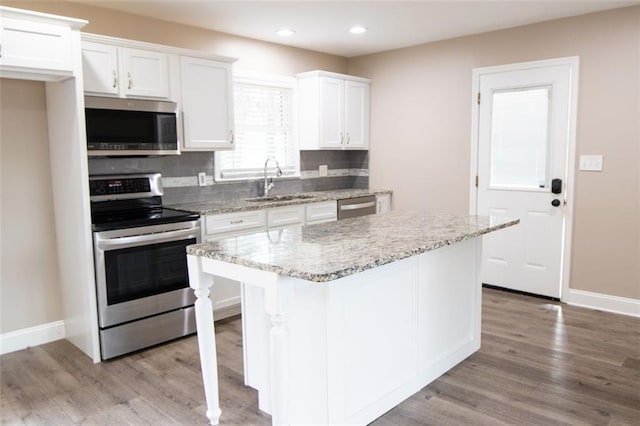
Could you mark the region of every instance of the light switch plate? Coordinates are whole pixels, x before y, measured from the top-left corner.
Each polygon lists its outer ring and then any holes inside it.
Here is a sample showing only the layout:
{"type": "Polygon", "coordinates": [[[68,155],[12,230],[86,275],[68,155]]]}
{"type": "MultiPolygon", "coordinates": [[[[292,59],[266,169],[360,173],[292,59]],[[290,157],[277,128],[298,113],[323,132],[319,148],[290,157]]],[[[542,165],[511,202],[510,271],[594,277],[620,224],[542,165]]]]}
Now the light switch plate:
{"type": "Polygon", "coordinates": [[[328,165],[320,165],[319,168],[319,177],[324,177],[328,176],[328,165]]]}
{"type": "Polygon", "coordinates": [[[603,155],[581,155],[580,158],[579,169],[582,171],[603,171],[603,155]]]}

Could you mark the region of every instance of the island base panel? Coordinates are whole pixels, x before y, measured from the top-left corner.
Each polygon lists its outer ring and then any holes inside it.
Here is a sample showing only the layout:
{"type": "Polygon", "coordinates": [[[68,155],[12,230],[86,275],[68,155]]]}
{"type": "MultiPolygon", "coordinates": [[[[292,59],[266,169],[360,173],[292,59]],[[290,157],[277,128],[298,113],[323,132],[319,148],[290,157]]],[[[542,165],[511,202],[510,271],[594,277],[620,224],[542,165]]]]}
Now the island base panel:
{"type": "MultiPolygon", "coordinates": [[[[283,309],[287,312],[289,340],[289,419],[292,424],[310,423],[329,424],[368,424],[431,382],[480,348],[481,286],[479,275],[481,239],[475,238],[327,283],[314,283],[287,277],[279,277],[279,284],[286,283],[294,288],[291,300],[283,309]]],[[[243,291],[243,327],[245,358],[245,383],[259,391],[260,410],[271,413],[269,335],[271,327],[270,320],[264,309],[265,292],[270,290],[245,283],[243,291]]]]}

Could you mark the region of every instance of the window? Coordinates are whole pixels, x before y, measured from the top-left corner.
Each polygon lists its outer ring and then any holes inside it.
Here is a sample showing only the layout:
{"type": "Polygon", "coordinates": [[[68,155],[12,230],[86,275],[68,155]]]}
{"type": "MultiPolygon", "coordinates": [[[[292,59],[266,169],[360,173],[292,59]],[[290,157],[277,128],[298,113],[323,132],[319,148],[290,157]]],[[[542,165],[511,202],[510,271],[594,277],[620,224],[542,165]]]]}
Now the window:
{"type": "MultiPolygon", "coordinates": [[[[299,153],[294,133],[294,97],[295,79],[283,77],[279,78],[237,74],[234,78],[235,128],[235,150],[226,152],[222,151],[215,153],[215,167],[216,181],[256,179],[262,178],[264,174],[264,164],[267,158],[272,157],[278,161],[284,176],[299,176],[299,153]]],[[[269,176],[275,176],[275,162],[271,161],[269,165],[269,176]]]]}
{"type": "Polygon", "coordinates": [[[523,189],[534,189],[543,188],[547,185],[548,175],[549,145],[549,105],[550,87],[531,87],[519,89],[496,92],[493,95],[492,130],[491,135],[491,162],[490,187],[505,187],[523,189]]]}

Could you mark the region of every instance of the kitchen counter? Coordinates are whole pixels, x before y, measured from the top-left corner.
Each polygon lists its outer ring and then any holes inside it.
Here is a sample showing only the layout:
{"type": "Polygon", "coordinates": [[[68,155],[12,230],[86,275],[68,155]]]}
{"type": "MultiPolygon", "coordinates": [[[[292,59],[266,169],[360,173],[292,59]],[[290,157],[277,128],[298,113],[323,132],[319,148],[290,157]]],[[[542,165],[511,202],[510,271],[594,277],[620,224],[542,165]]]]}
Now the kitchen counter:
{"type": "MultiPolygon", "coordinates": [[[[312,203],[317,202],[352,198],[371,195],[386,194],[391,194],[392,190],[352,189],[344,189],[342,190],[322,191],[308,192],[297,194],[286,194],[303,197],[290,199],[259,200],[259,197],[231,200],[216,200],[204,202],[168,205],[165,207],[201,214],[201,215],[227,213],[254,210],[291,205],[312,203]]],[[[274,197],[281,197],[287,195],[274,195],[274,197]]]]}
{"type": "Polygon", "coordinates": [[[492,217],[462,216],[397,211],[311,226],[288,228],[189,246],[187,258],[190,284],[197,297],[195,305],[199,347],[208,417],[212,424],[217,424],[222,414],[219,404],[215,333],[210,292],[215,296],[217,276],[240,281],[242,290],[243,362],[245,384],[257,390],[259,409],[272,415],[272,424],[368,424],[440,376],[480,348],[482,294],[481,269],[482,235],[492,231],[506,232],[520,220],[492,217]]]}
{"type": "Polygon", "coordinates": [[[483,234],[514,225],[520,221],[496,217],[460,216],[413,211],[409,212],[393,212],[304,227],[293,227],[275,231],[270,231],[218,241],[193,245],[187,248],[187,254],[214,259],[315,282],[327,282],[445,246],[477,237],[483,234]]]}

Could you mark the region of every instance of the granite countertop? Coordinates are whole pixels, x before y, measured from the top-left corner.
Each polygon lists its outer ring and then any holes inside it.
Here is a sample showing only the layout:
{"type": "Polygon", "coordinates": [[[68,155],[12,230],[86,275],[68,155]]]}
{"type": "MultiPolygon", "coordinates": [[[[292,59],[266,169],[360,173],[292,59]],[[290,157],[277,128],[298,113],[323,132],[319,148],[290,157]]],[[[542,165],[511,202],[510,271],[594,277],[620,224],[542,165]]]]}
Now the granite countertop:
{"type": "Polygon", "coordinates": [[[227,213],[254,210],[291,205],[312,203],[317,202],[352,198],[356,197],[389,193],[393,192],[388,190],[356,189],[344,189],[342,190],[324,191],[308,192],[297,194],[273,195],[276,199],[255,201],[260,197],[246,199],[226,200],[221,200],[193,203],[168,205],[165,207],[201,214],[201,215],[227,213]],[[289,197],[287,196],[300,197],[291,199],[277,199],[279,197],[289,197]]]}
{"type": "Polygon", "coordinates": [[[214,259],[315,282],[327,282],[445,246],[473,238],[489,232],[519,224],[519,219],[496,217],[439,214],[417,211],[401,212],[393,211],[388,213],[364,216],[340,221],[307,226],[299,226],[193,245],[186,248],[188,254],[214,259]]]}

